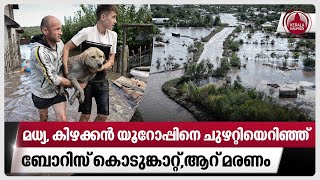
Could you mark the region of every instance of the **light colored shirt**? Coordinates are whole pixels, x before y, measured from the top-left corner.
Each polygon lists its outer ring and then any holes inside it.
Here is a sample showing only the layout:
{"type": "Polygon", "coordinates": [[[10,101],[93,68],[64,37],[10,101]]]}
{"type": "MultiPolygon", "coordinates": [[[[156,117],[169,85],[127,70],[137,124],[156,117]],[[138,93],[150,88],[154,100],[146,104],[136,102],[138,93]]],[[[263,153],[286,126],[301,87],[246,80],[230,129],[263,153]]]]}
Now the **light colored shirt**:
{"type": "Polygon", "coordinates": [[[114,54],[116,53],[117,39],[117,33],[113,31],[107,29],[105,34],[100,34],[97,28],[97,25],[94,25],[96,26],[84,28],[75,35],[71,40],[76,46],[79,46],[82,42],[86,41],[90,41],[99,43],[112,45],[110,52],[110,54],[114,54]]]}
{"type": "MultiPolygon", "coordinates": [[[[62,78],[58,75],[60,68],[62,64],[62,55],[64,44],[62,41],[58,42],[55,49],[50,47],[44,40],[42,36],[37,36],[37,40],[31,43],[30,66],[31,71],[30,80],[30,91],[36,96],[42,98],[52,98],[56,96],[58,91],[58,86],[56,86],[60,84],[62,78]]],[[[34,38],[36,39],[36,35],[34,38]]]]}

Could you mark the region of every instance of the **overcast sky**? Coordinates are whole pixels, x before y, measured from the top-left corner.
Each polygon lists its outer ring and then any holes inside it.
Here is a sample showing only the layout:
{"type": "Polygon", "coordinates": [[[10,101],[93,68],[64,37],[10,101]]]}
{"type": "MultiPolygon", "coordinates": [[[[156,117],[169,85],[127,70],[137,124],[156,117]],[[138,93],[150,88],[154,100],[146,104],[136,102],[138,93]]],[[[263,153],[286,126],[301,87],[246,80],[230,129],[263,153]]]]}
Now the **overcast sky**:
{"type": "Polygon", "coordinates": [[[54,1],[51,2],[46,4],[19,4],[19,8],[20,9],[14,10],[14,17],[16,22],[22,27],[36,26],[40,26],[40,23],[43,17],[47,15],[52,15],[56,17],[60,20],[63,25],[64,23],[64,16],[70,17],[69,16],[73,17],[75,12],[80,9],[80,5],[67,5],[56,1],[56,4],[53,4],[54,1]]]}

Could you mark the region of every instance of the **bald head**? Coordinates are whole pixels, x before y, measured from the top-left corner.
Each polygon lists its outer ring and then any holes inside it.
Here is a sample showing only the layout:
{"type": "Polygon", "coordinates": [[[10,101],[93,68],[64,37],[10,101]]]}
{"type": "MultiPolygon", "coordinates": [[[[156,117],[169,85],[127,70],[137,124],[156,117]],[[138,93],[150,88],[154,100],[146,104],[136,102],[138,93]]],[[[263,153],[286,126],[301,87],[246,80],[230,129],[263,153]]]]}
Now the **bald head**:
{"type": "Polygon", "coordinates": [[[43,28],[45,27],[46,28],[50,28],[50,27],[53,23],[60,22],[59,19],[56,18],[56,17],[49,15],[47,16],[45,16],[42,20],[40,26],[41,31],[43,32],[43,28]]]}
{"type": "Polygon", "coordinates": [[[43,34],[44,39],[50,44],[48,45],[52,45],[52,47],[55,47],[55,44],[61,40],[62,30],[62,26],[60,21],[58,18],[48,15],[50,16],[46,16],[42,19],[40,27],[43,34]]]}

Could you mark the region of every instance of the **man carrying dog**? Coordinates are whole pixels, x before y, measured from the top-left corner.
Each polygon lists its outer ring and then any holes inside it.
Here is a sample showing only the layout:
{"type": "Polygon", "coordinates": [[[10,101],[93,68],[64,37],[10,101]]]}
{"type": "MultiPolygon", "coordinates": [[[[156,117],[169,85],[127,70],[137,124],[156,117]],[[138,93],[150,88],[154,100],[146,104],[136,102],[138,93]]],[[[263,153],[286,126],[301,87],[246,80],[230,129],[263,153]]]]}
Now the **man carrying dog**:
{"type": "Polygon", "coordinates": [[[67,87],[71,86],[71,82],[67,79],[58,75],[59,70],[62,64],[61,62],[64,43],[60,39],[62,34],[60,21],[56,17],[52,16],[47,16],[42,19],[40,27],[43,34],[35,36],[31,39],[31,53],[30,60],[31,78],[30,89],[32,93],[32,99],[35,106],[38,109],[40,117],[40,121],[46,122],[48,119],[48,108],[52,106],[56,116],[56,121],[67,121],[66,114],[66,100],[65,96],[59,94],[58,84],[67,87]]]}
{"type": "Polygon", "coordinates": [[[86,122],[90,119],[92,103],[92,98],[94,97],[96,102],[97,108],[97,115],[94,121],[97,122],[99,121],[104,122],[106,121],[109,114],[109,85],[106,76],[106,70],[112,67],[114,63],[115,56],[117,43],[117,33],[112,30],[115,24],[117,23],[116,18],[118,10],[115,5],[98,5],[96,12],[97,22],[95,26],[85,28],[78,32],[70,41],[65,44],[63,51],[63,63],[65,76],[69,75],[67,66],[68,62],[69,51],[77,47],[82,43],[87,41],[99,43],[104,44],[112,45],[109,55],[106,55],[106,58],[108,58],[108,62],[103,65],[103,71],[97,73],[94,79],[89,82],[84,90],[85,95],[85,99],[83,103],[79,105],[79,112],[82,112],[79,122],[86,122]]]}

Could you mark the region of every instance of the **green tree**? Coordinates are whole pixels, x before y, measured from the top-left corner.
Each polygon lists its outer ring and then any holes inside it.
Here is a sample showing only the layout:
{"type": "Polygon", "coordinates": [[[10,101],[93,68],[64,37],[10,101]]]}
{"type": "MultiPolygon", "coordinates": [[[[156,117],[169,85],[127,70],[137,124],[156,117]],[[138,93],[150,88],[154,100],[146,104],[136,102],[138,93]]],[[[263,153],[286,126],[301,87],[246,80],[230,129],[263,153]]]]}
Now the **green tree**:
{"type": "Polygon", "coordinates": [[[228,49],[230,49],[234,52],[239,50],[239,46],[240,46],[238,42],[234,41],[231,41],[228,46],[228,49]]]}
{"type": "MultiPolygon", "coordinates": [[[[131,5],[127,5],[121,4],[122,5],[117,5],[118,8],[117,23],[114,29],[118,34],[118,43],[122,45],[122,41],[123,33],[122,26],[125,24],[129,24],[138,23],[136,24],[145,23],[151,23],[152,19],[151,12],[148,8],[147,5],[144,5],[140,6],[138,11],[136,11],[136,7],[132,4],[131,5]]],[[[127,31],[127,44],[130,46],[135,46],[141,43],[137,41],[136,38],[139,35],[144,37],[149,41],[151,41],[153,34],[157,32],[157,28],[152,28],[151,30],[148,28],[128,28],[127,31]]]]}
{"type": "Polygon", "coordinates": [[[198,23],[199,20],[196,15],[191,15],[190,20],[190,24],[191,26],[196,27],[198,23]]]}
{"type": "Polygon", "coordinates": [[[64,24],[62,27],[63,34],[61,38],[65,42],[69,41],[73,36],[85,27],[94,26],[96,22],[95,12],[96,8],[96,5],[90,5],[84,6],[86,5],[80,5],[81,9],[76,12],[74,17],[73,18],[69,17],[64,17],[64,24]]]}
{"type": "Polygon", "coordinates": [[[295,39],[293,38],[288,38],[288,42],[290,46],[291,45],[295,42],[295,39]]]}
{"type": "Polygon", "coordinates": [[[25,31],[21,34],[19,34],[19,37],[22,38],[31,39],[31,36],[34,36],[42,33],[39,26],[34,26],[32,27],[23,27],[21,28],[25,31]]]}
{"type": "Polygon", "coordinates": [[[304,59],[303,62],[304,67],[314,68],[315,66],[315,59],[310,57],[308,57],[304,59]]]}
{"type": "Polygon", "coordinates": [[[240,21],[244,21],[247,20],[247,15],[245,13],[241,13],[239,14],[240,20],[240,21]]]}
{"type": "Polygon", "coordinates": [[[300,53],[298,52],[293,52],[293,57],[294,59],[298,59],[300,55],[300,53]]]}
{"type": "Polygon", "coordinates": [[[217,26],[221,25],[221,21],[220,16],[215,16],[214,23],[213,21],[213,26],[217,26]]]}
{"type": "Polygon", "coordinates": [[[207,27],[211,27],[213,23],[213,20],[211,16],[210,15],[206,15],[204,21],[204,25],[207,27]]]}
{"type": "Polygon", "coordinates": [[[236,27],[235,32],[239,33],[243,30],[242,29],[241,25],[240,25],[236,27]]]}
{"type": "Polygon", "coordinates": [[[302,47],[306,45],[306,42],[302,40],[301,40],[297,42],[297,45],[299,45],[299,47],[302,47]]]}
{"type": "Polygon", "coordinates": [[[255,24],[258,25],[264,24],[266,21],[266,19],[262,18],[258,18],[255,20],[255,24]]]}
{"type": "Polygon", "coordinates": [[[234,85],[233,83],[234,88],[238,89],[242,89],[243,88],[241,84],[242,81],[240,76],[238,75],[237,75],[235,80],[234,81],[234,85]]]}
{"type": "MultiPolygon", "coordinates": [[[[73,18],[69,17],[64,17],[64,24],[62,28],[63,34],[61,39],[65,42],[69,41],[72,37],[82,29],[90,26],[94,26],[97,20],[95,13],[96,9],[96,5],[84,5],[80,5],[81,9],[75,13],[75,15],[73,18]]],[[[141,5],[137,11],[135,5],[126,5],[122,4],[117,6],[118,10],[117,19],[117,23],[113,30],[118,33],[118,44],[122,44],[122,40],[123,32],[122,27],[124,24],[137,23],[151,23],[152,19],[151,12],[146,5],[141,5]]],[[[127,44],[130,46],[134,46],[140,43],[135,39],[139,35],[145,37],[145,41],[152,41],[153,34],[158,31],[156,28],[152,28],[151,30],[147,28],[140,29],[138,28],[128,28],[127,33],[127,44]]]]}
{"type": "Polygon", "coordinates": [[[207,77],[208,73],[208,67],[206,61],[202,61],[199,63],[193,62],[186,65],[185,68],[184,76],[185,76],[193,80],[197,83],[198,82],[205,77],[207,77]]]}
{"type": "Polygon", "coordinates": [[[307,40],[305,45],[307,46],[305,47],[312,49],[310,50],[315,50],[315,43],[309,40],[307,40]]]}
{"type": "Polygon", "coordinates": [[[231,66],[240,67],[241,65],[240,59],[241,58],[237,57],[236,53],[233,52],[231,56],[230,61],[231,66]]]}

